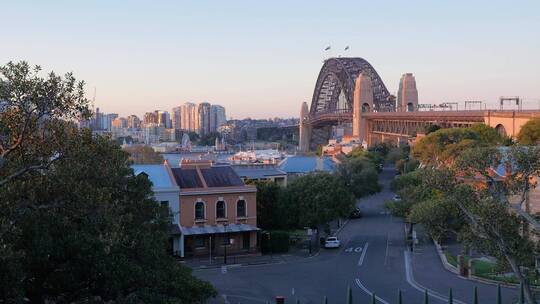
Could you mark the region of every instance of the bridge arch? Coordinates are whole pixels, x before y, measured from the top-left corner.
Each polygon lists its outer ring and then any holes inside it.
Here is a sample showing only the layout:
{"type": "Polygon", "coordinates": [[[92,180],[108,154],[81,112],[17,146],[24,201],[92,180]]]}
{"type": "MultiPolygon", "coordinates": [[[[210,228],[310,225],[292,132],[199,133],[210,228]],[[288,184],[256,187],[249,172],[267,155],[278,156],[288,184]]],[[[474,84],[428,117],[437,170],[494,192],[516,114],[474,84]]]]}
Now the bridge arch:
{"type": "Polygon", "coordinates": [[[373,91],[373,110],[378,112],[385,111],[393,111],[395,107],[394,101],[382,80],[371,64],[362,58],[357,57],[351,58],[342,57],[327,59],[320,71],[314,91],[310,109],[310,116],[325,114],[351,113],[353,106],[353,97],[356,77],[361,73],[371,78],[373,91]]]}
{"type": "Polygon", "coordinates": [[[503,124],[498,124],[495,128],[499,135],[506,137],[507,135],[506,129],[503,124]]]}

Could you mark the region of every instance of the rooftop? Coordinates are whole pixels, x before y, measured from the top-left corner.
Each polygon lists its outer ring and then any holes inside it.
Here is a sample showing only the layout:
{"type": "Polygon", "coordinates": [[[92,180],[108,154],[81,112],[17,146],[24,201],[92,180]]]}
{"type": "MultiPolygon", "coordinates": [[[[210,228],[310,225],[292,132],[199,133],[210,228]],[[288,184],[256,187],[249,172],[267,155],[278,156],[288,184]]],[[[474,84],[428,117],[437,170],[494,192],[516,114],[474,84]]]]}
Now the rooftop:
{"type": "Polygon", "coordinates": [[[146,174],[152,183],[154,188],[169,188],[177,186],[172,178],[169,174],[168,169],[165,164],[140,164],[136,165],[132,165],[131,167],[134,171],[134,175],[138,175],[142,173],[146,174]]]}
{"type": "Polygon", "coordinates": [[[231,168],[242,178],[256,179],[265,178],[271,176],[282,176],[287,174],[287,173],[272,165],[236,165],[231,168]]]}
{"type": "Polygon", "coordinates": [[[279,165],[279,169],[289,174],[292,173],[307,173],[317,171],[321,171],[332,172],[335,170],[336,166],[335,162],[333,161],[331,157],[305,156],[303,155],[293,155],[295,156],[290,156],[283,160],[279,165]]]}

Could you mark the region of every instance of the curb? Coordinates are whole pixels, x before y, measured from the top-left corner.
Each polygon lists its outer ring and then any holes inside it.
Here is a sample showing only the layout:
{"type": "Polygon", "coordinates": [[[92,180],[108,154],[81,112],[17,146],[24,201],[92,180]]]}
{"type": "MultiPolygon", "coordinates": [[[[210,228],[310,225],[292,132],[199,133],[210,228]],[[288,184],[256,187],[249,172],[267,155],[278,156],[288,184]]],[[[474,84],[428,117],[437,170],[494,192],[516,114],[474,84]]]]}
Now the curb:
{"type": "Polygon", "coordinates": [[[450,264],[447,260],[442,250],[442,247],[433,239],[435,245],[439,256],[444,268],[449,271],[457,275],[461,278],[466,280],[479,282],[486,284],[504,287],[517,289],[519,286],[519,284],[515,284],[482,278],[474,275],[467,277],[460,276],[457,268],[450,264]]]}

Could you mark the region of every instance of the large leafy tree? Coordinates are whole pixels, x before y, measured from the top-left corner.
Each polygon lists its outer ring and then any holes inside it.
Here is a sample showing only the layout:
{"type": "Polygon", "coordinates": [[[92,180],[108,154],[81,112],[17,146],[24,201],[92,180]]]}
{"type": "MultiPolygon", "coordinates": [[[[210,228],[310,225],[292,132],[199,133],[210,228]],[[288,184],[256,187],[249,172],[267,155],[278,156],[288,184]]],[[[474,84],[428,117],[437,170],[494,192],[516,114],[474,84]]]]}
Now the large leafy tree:
{"type": "Polygon", "coordinates": [[[285,221],[286,217],[284,213],[282,199],[282,193],[283,189],[276,183],[267,181],[256,182],[257,192],[257,223],[259,228],[266,229],[273,229],[286,228],[285,221]]]}
{"type": "Polygon", "coordinates": [[[176,262],[166,251],[170,221],[167,212],[151,198],[151,184],[144,175],[134,176],[129,166],[128,155],[107,138],[93,137],[89,131],[78,132],[75,128],[67,131],[65,157],[48,170],[46,174],[32,173],[0,189],[2,218],[12,218],[12,227],[4,233],[3,241],[10,249],[10,255],[2,257],[2,287],[5,301],[17,301],[25,297],[36,303],[48,301],[69,303],[94,300],[119,302],[180,303],[191,303],[200,301],[215,294],[211,286],[194,278],[187,269],[176,262]],[[14,210],[13,205],[20,206],[14,210]]]}
{"type": "Polygon", "coordinates": [[[504,138],[499,135],[496,130],[483,124],[479,124],[466,128],[455,128],[441,129],[431,133],[420,140],[413,148],[413,155],[425,165],[433,166],[450,165],[460,153],[470,148],[480,146],[492,146],[500,144],[504,142],[504,138]]]}
{"type": "Polygon", "coordinates": [[[292,182],[286,189],[285,198],[290,223],[299,228],[308,227],[320,227],[332,220],[342,217],[348,216],[354,207],[355,203],[354,196],[342,180],[337,175],[322,173],[313,173],[300,177],[292,182]]]}
{"type": "Polygon", "coordinates": [[[366,158],[360,157],[354,157],[352,158],[344,158],[340,164],[339,164],[337,172],[347,186],[357,198],[376,193],[380,190],[380,186],[378,183],[378,174],[374,164],[366,158]]]}
{"type": "Polygon", "coordinates": [[[525,145],[536,145],[540,144],[540,118],[536,118],[530,120],[523,125],[517,137],[518,143],[525,145]]]}
{"type": "Polygon", "coordinates": [[[73,120],[88,115],[87,101],[84,97],[82,84],[69,73],[63,78],[51,73],[46,79],[39,76],[39,67],[31,69],[27,63],[15,63],[0,67],[0,302],[16,303],[28,300],[33,303],[104,302],[192,303],[201,301],[215,293],[211,286],[194,278],[187,269],[176,263],[166,252],[169,225],[168,214],[151,197],[151,183],[143,176],[135,177],[129,166],[128,155],[107,138],[93,137],[89,131],[79,131],[74,127],[73,120]]]}
{"type": "Polygon", "coordinates": [[[48,169],[54,162],[63,157],[64,153],[64,122],[69,122],[79,118],[83,119],[89,117],[88,101],[84,96],[84,82],[77,81],[71,72],[62,77],[52,72],[45,77],[40,76],[41,70],[40,66],[32,67],[26,62],[10,63],[0,67],[0,186],[5,184],[32,171],[48,169]]]}
{"type": "MultiPolygon", "coordinates": [[[[465,234],[469,237],[465,241],[471,246],[482,252],[496,257],[505,262],[512,270],[517,278],[524,287],[527,303],[536,303],[531,292],[529,283],[522,271],[522,266],[530,267],[534,265],[535,246],[526,233],[522,233],[523,225],[523,218],[507,201],[506,195],[513,192],[509,188],[503,197],[499,191],[501,186],[500,182],[496,182],[497,186],[492,186],[488,182],[488,189],[479,187],[473,182],[464,183],[461,175],[447,169],[427,170],[423,177],[426,186],[441,192],[446,202],[450,202],[458,208],[463,220],[467,222],[471,233],[465,234]]],[[[479,160],[471,159],[471,154],[466,156],[461,161],[471,164],[470,169],[477,165],[471,165],[479,160]]],[[[444,208],[447,204],[438,206],[444,208]]]]}
{"type": "Polygon", "coordinates": [[[131,160],[136,164],[160,164],[164,162],[164,159],[162,155],[154,151],[151,147],[144,145],[136,145],[132,146],[128,146],[123,149],[128,152],[130,156],[130,160],[131,160]]]}

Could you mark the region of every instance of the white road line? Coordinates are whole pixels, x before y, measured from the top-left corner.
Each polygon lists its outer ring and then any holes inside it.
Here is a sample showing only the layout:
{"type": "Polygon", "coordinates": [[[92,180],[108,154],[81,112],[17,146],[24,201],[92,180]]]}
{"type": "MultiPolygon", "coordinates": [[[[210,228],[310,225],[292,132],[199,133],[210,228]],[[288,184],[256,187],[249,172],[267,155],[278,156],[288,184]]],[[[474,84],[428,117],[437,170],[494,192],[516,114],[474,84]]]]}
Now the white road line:
{"type": "MultiPolygon", "coordinates": [[[[421,285],[415,281],[412,271],[412,269],[410,257],[410,252],[405,250],[404,254],[406,273],[406,279],[409,284],[410,285],[414,288],[423,293],[427,290],[429,294],[429,296],[436,298],[444,302],[448,302],[448,297],[445,296],[433,290],[427,288],[421,285]]],[[[454,298],[453,301],[458,304],[467,304],[454,298]]]]}
{"type": "Polygon", "coordinates": [[[366,254],[368,247],[369,243],[366,243],[362,251],[362,253],[358,262],[358,266],[361,266],[363,264],[364,258],[366,254]]]}
{"type": "Polygon", "coordinates": [[[389,235],[387,231],[387,238],[386,245],[385,256],[384,265],[388,264],[387,263],[388,252],[389,246],[389,235]]]}
{"type": "MultiPolygon", "coordinates": [[[[373,296],[373,293],[368,290],[361,282],[357,277],[355,280],[355,281],[358,287],[360,288],[366,293],[370,296],[373,296]]],[[[376,300],[384,304],[389,304],[389,302],[388,302],[376,295],[375,296],[376,300]]]]}

